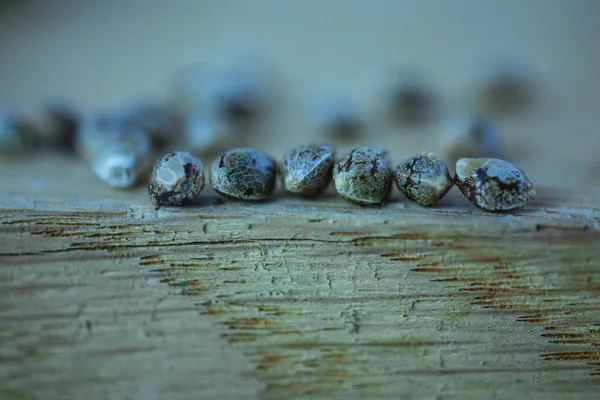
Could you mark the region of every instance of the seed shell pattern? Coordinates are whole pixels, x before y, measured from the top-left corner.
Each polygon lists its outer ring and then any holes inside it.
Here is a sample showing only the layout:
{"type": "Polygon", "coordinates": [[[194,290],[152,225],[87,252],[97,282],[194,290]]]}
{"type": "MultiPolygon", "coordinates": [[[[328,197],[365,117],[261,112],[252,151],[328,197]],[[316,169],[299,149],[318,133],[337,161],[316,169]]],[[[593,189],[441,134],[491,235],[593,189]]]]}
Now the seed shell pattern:
{"type": "Polygon", "coordinates": [[[429,206],[434,204],[444,197],[453,185],[453,180],[446,165],[442,160],[431,153],[408,159],[397,166],[396,171],[396,182],[399,189],[411,200],[421,205],[429,206]]]}
{"type": "Polygon", "coordinates": [[[503,160],[491,158],[463,158],[456,163],[456,184],[464,195],[476,206],[489,211],[506,211],[524,206],[527,202],[535,199],[536,192],[532,184],[523,171],[510,163],[503,160]]]}
{"type": "Polygon", "coordinates": [[[351,202],[364,205],[373,205],[383,203],[390,195],[392,179],[392,172],[386,154],[367,147],[360,147],[350,152],[335,165],[333,172],[333,179],[334,185],[339,195],[343,198],[351,202]]]}
{"type": "Polygon", "coordinates": [[[312,197],[317,195],[324,191],[331,180],[334,161],[334,155],[332,146],[313,143],[297,147],[288,151],[284,156],[280,166],[280,171],[284,190],[291,194],[308,197],[312,197]]]}
{"type": "Polygon", "coordinates": [[[263,200],[269,197],[273,192],[275,188],[276,172],[277,168],[274,160],[266,154],[258,150],[245,148],[235,148],[224,153],[213,162],[210,172],[210,182],[214,190],[222,195],[233,199],[254,201],[263,200]]]}
{"type": "Polygon", "coordinates": [[[191,202],[198,197],[205,185],[202,161],[185,152],[170,152],[161,157],[153,168],[151,179],[148,189],[152,202],[158,205],[180,205],[191,202]]]}

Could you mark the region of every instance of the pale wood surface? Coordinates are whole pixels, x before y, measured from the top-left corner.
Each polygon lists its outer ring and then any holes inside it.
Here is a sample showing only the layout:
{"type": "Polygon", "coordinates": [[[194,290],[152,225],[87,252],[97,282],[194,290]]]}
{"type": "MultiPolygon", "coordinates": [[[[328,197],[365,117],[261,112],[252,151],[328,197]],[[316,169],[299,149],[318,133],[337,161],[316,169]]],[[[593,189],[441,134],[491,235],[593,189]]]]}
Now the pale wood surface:
{"type": "Polygon", "coordinates": [[[332,196],[305,202],[279,195],[272,203],[250,204],[230,202],[213,204],[210,190],[197,207],[153,209],[143,189],[132,192],[113,191],[98,182],[83,164],[47,155],[34,162],[0,160],[0,189],[0,399],[72,398],[78,399],[323,398],[572,398],[591,399],[598,393],[600,370],[600,202],[597,192],[540,189],[537,202],[514,214],[491,214],[475,209],[454,189],[441,206],[425,209],[406,202],[398,195],[384,208],[367,208],[350,205],[332,196]]]}

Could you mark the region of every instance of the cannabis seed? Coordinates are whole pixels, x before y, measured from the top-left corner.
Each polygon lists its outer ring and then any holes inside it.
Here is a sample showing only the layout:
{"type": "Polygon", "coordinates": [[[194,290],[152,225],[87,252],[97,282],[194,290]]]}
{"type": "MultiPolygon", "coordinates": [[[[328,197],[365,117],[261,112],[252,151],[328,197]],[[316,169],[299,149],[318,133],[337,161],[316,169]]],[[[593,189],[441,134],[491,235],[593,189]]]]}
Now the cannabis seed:
{"type": "Polygon", "coordinates": [[[364,205],[379,204],[383,203],[389,196],[391,188],[392,174],[386,154],[374,150],[366,147],[362,147],[351,151],[336,164],[333,170],[333,179],[334,185],[339,195],[348,201],[364,205]]]}
{"type": "Polygon", "coordinates": [[[427,206],[432,205],[441,199],[449,190],[453,185],[453,180],[447,167],[443,160],[430,153],[429,154],[421,155],[407,160],[398,165],[396,169],[396,182],[399,189],[411,200],[419,204],[427,206]]]}
{"type": "Polygon", "coordinates": [[[284,190],[292,194],[308,197],[315,196],[324,191],[331,180],[334,161],[333,147],[314,143],[312,144],[300,146],[290,150],[285,154],[280,166],[280,169],[284,190]]]}
{"type": "Polygon", "coordinates": [[[244,148],[235,148],[224,153],[213,162],[210,172],[210,182],[213,189],[223,196],[240,200],[261,200],[265,199],[271,195],[275,189],[276,169],[276,164],[274,160],[263,152],[257,150],[244,148]]]}
{"type": "Polygon", "coordinates": [[[142,175],[146,174],[149,169],[150,165],[149,161],[152,156],[152,150],[150,138],[142,131],[136,130],[120,137],[107,137],[99,143],[95,151],[91,156],[90,163],[92,170],[97,176],[110,186],[117,188],[127,188],[135,185],[139,180],[142,175]]]}
{"type": "Polygon", "coordinates": [[[159,159],[153,169],[150,182],[148,189],[152,202],[159,205],[181,205],[192,201],[197,198],[204,187],[205,182],[202,162],[198,159],[185,152],[172,152],[164,155],[159,159]]]}
{"type": "Polygon", "coordinates": [[[463,158],[456,163],[456,184],[464,195],[475,205],[483,209],[491,211],[503,211],[521,207],[535,198],[536,192],[532,184],[523,171],[510,163],[503,160],[491,158],[463,158]]]}

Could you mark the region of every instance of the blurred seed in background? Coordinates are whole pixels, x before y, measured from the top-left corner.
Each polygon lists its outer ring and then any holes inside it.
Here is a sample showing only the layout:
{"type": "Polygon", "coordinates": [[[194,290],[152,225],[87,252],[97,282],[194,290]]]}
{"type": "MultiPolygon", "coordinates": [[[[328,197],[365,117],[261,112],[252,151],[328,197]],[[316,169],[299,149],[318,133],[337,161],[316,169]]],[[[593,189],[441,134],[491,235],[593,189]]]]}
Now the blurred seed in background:
{"type": "Polygon", "coordinates": [[[491,115],[502,116],[508,116],[526,111],[528,107],[532,106],[534,102],[536,94],[536,88],[533,79],[523,71],[516,68],[506,68],[490,73],[489,80],[483,86],[477,101],[483,105],[483,110],[491,115]]]}
{"type": "Polygon", "coordinates": [[[348,99],[340,95],[323,95],[313,99],[309,105],[307,118],[311,127],[324,139],[346,142],[351,141],[361,134],[364,122],[361,118],[357,109],[348,99]]]}
{"type": "Polygon", "coordinates": [[[416,77],[415,74],[398,74],[400,75],[390,79],[387,83],[384,94],[387,100],[389,113],[394,120],[400,123],[410,125],[419,125],[431,121],[435,116],[437,106],[435,97],[432,89],[423,78],[416,77]]]}
{"type": "Polygon", "coordinates": [[[0,153],[7,154],[17,154],[33,149],[36,143],[36,133],[33,126],[25,119],[17,114],[7,109],[0,109],[0,153]]]}
{"type": "Polygon", "coordinates": [[[479,158],[483,157],[500,158],[504,158],[505,154],[497,127],[488,119],[481,117],[464,117],[453,119],[447,122],[441,132],[440,140],[442,144],[443,152],[443,159],[451,170],[454,170],[454,166],[460,158],[479,158]]]}

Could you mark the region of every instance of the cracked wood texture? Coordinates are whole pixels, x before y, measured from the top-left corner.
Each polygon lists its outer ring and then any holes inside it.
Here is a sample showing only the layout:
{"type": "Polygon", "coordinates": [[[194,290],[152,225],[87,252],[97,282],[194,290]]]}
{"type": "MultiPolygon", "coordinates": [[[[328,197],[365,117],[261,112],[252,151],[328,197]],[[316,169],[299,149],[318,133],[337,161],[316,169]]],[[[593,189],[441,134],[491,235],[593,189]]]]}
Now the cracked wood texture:
{"type": "Polygon", "coordinates": [[[388,206],[377,208],[353,206],[329,194],[317,200],[298,200],[280,195],[270,203],[214,203],[209,190],[198,205],[184,208],[153,208],[143,188],[133,192],[113,191],[96,180],[85,166],[51,155],[32,162],[3,160],[0,197],[0,399],[70,398],[74,399],[323,398],[577,398],[588,399],[598,392],[600,380],[600,240],[598,193],[539,188],[539,199],[525,209],[509,214],[490,214],[472,207],[454,188],[441,205],[428,209],[408,203],[397,194],[388,206]]]}

